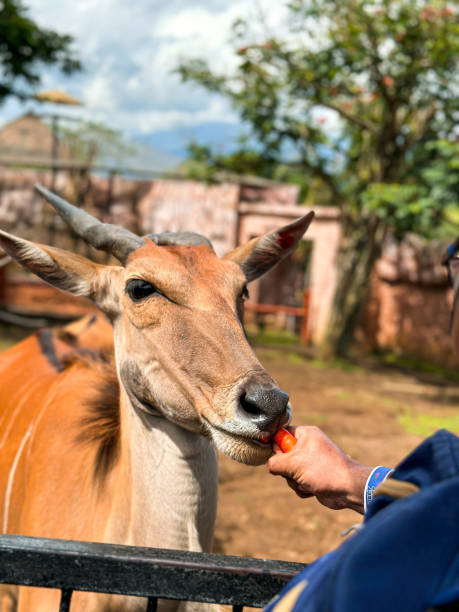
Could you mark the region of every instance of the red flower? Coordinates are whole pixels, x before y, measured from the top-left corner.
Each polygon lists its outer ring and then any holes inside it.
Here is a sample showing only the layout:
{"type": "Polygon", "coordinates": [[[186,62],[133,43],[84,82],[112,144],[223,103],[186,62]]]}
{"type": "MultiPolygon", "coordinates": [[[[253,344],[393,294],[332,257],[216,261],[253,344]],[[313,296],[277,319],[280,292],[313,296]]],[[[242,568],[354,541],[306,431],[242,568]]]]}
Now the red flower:
{"type": "Polygon", "coordinates": [[[438,10],[432,7],[425,7],[420,13],[420,19],[425,20],[433,19],[434,18],[439,14],[438,10]]]}
{"type": "Polygon", "coordinates": [[[382,83],[388,87],[392,86],[394,83],[394,79],[390,76],[387,75],[382,78],[382,83]]]}

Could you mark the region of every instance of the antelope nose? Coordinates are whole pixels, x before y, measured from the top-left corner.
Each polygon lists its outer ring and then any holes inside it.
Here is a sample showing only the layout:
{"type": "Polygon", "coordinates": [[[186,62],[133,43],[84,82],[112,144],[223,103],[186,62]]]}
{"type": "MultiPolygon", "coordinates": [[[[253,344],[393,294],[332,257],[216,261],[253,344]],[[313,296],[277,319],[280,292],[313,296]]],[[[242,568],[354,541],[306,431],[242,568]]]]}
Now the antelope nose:
{"type": "Polygon", "coordinates": [[[240,406],[244,416],[248,417],[253,422],[260,428],[274,433],[278,428],[284,424],[286,420],[281,423],[282,416],[286,416],[287,407],[289,400],[289,395],[277,388],[266,388],[258,386],[246,389],[240,398],[240,406]]]}

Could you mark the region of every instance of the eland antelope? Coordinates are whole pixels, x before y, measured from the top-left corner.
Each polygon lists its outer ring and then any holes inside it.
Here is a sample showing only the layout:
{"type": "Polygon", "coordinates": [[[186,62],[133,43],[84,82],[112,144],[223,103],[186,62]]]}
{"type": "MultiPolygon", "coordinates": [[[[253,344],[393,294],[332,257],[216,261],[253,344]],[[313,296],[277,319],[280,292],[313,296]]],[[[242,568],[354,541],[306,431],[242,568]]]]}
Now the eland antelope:
{"type": "MultiPolygon", "coordinates": [[[[218,258],[207,238],[191,233],[138,236],[122,228],[103,223],[41,187],[36,187],[82,240],[115,256],[120,265],[100,265],[74,253],[28,241],[0,230],[0,246],[27,269],[58,288],[89,298],[106,314],[113,326],[115,366],[81,350],[61,368],[41,356],[37,341],[27,340],[0,355],[0,520],[4,533],[210,552],[216,509],[217,485],[217,449],[232,458],[250,465],[263,464],[271,454],[270,436],[290,419],[289,399],[258,361],[247,341],[240,318],[248,282],[258,278],[295,249],[314,216],[312,212],[282,228],[258,237],[218,258]]],[[[56,609],[59,594],[50,590],[4,587],[1,611],[50,612],[56,609]]],[[[71,612],[133,611],[145,610],[145,600],[75,592],[71,612]]],[[[190,604],[162,601],[160,610],[196,609],[190,604]]]]}

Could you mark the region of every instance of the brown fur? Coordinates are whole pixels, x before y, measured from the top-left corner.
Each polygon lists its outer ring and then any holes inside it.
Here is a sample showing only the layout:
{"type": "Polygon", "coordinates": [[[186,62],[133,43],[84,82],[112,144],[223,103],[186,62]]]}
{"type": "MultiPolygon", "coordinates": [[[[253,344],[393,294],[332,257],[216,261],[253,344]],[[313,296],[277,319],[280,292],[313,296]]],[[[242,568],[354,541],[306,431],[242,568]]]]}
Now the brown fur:
{"type": "MultiPolygon", "coordinates": [[[[104,327],[104,322],[100,314],[94,314],[63,327],[52,330],[45,330],[50,336],[53,352],[58,364],[57,372],[62,373],[75,364],[80,364],[98,374],[98,382],[89,389],[84,398],[83,407],[88,412],[81,420],[82,432],[76,437],[79,443],[94,445],[97,447],[94,466],[94,478],[102,484],[117,458],[119,449],[120,418],[119,409],[120,389],[115,367],[113,351],[110,342],[111,329],[104,327]],[[106,336],[105,342],[90,348],[86,346],[85,334],[92,325],[101,328],[101,334],[106,336]]],[[[39,331],[37,337],[44,333],[39,331]]]]}
{"type": "MultiPolygon", "coordinates": [[[[116,340],[116,369],[121,375],[119,409],[113,367],[99,356],[101,346],[113,353],[113,331],[107,321],[102,331],[97,324],[77,325],[67,332],[77,337],[77,347],[64,334],[51,343],[55,357],[66,366],[60,373],[32,337],[0,356],[0,418],[3,426],[0,451],[0,503],[2,532],[38,536],[189,550],[210,550],[216,512],[217,462],[214,446],[231,458],[253,465],[265,462],[271,451],[270,445],[260,445],[259,438],[285,424],[291,412],[287,397],[260,364],[246,340],[237,311],[246,282],[255,278],[291,251],[308,226],[312,215],[307,216],[253,244],[242,254],[237,250],[222,260],[207,245],[159,246],[147,239],[122,266],[103,266],[56,248],[34,244],[0,231],[0,243],[25,267],[60,288],[91,299],[108,316],[114,327],[116,340]],[[261,418],[254,419],[240,404],[243,393],[253,392],[261,418]],[[129,284],[138,278],[153,288],[144,300],[129,292],[129,284]],[[121,376],[133,361],[142,375],[121,376]],[[279,240],[287,232],[288,248],[279,240]],[[277,249],[270,248],[278,235],[277,249]]],[[[71,610],[125,612],[140,609],[137,601],[76,592],[71,610]]],[[[17,612],[49,612],[57,602],[55,592],[20,589],[17,612]]],[[[162,601],[160,610],[176,610],[178,603],[162,601]]]]}
{"type": "MultiPolygon", "coordinates": [[[[120,390],[112,351],[108,351],[106,346],[93,349],[79,346],[81,333],[68,333],[65,328],[56,331],[54,341],[58,338],[68,342],[72,349],[62,355],[60,359],[63,371],[78,362],[91,370],[95,370],[100,378],[97,383],[90,388],[84,399],[83,405],[87,410],[87,414],[81,420],[82,432],[76,437],[79,443],[94,445],[98,448],[95,455],[94,478],[102,484],[117,459],[119,452],[120,420],[119,406],[120,396],[120,390]]],[[[95,318],[91,317],[82,331],[95,323],[95,318]]]]}
{"type": "Polygon", "coordinates": [[[90,357],[87,362],[88,367],[97,367],[100,373],[100,383],[91,390],[91,395],[85,399],[85,405],[88,409],[88,414],[81,421],[82,429],[81,433],[77,438],[78,442],[97,445],[94,468],[94,478],[102,484],[119,455],[120,429],[120,415],[119,406],[120,390],[114,362],[94,361],[94,357],[90,357]]]}

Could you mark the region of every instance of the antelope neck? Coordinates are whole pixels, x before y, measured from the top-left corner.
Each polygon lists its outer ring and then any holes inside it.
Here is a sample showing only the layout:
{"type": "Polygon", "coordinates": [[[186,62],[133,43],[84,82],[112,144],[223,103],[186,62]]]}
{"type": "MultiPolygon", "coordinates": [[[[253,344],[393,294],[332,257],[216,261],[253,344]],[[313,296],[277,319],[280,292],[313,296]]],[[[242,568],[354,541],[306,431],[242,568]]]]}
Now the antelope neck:
{"type": "Polygon", "coordinates": [[[184,429],[159,416],[141,414],[132,406],[130,398],[121,384],[120,408],[121,412],[121,464],[124,471],[123,481],[125,505],[129,504],[129,541],[134,545],[166,548],[210,551],[216,511],[218,475],[217,455],[212,443],[201,435],[184,429]]]}

